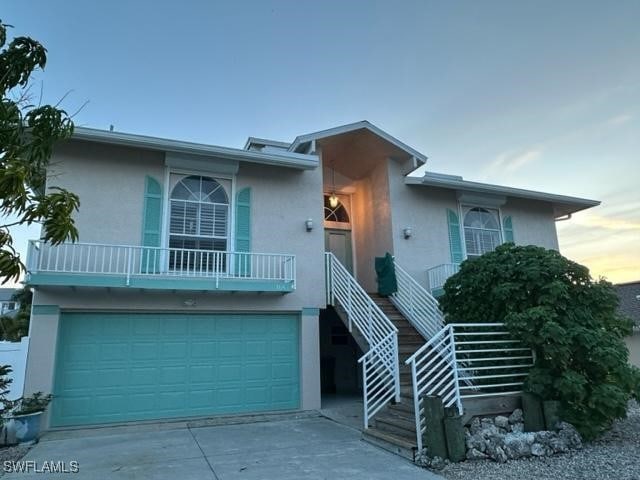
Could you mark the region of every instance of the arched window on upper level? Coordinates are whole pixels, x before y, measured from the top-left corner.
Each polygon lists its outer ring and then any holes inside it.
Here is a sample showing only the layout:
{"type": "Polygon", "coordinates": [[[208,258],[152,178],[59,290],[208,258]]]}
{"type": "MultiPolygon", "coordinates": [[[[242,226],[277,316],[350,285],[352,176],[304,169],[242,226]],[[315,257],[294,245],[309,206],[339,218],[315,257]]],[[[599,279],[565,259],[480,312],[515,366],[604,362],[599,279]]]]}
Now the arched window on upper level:
{"type": "Polygon", "coordinates": [[[181,178],[174,186],[170,198],[169,247],[183,249],[214,250],[227,251],[229,231],[229,198],[227,192],[221,183],[211,177],[192,175],[181,178]]]}
{"type": "Polygon", "coordinates": [[[494,209],[479,207],[463,207],[465,248],[468,258],[473,258],[494,250],[498,246],[502,243],[500,223],[498,210],[494,209]]]}

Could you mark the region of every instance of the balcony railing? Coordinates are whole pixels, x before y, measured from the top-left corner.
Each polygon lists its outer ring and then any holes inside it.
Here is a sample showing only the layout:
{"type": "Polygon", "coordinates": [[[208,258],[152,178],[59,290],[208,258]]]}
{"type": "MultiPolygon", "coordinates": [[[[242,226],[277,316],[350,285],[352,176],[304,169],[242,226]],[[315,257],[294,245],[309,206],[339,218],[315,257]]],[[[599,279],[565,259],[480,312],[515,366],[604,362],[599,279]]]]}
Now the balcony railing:
{"type": "Polygon", "coordinates": [[[437,294],[441,292],[447,279],[459,271],[460,265],[456,263],[446,263],[448,264],[443,264],[427,269],[429,287],[433,295],[437,294]]]}
{"type": "Polygon", "coordinates": [[[84,243],[65,243],[55,246],[45,242],[31,240],[29,244],[27,267],[28,271],[27,282],[34,285],[74,285],[185,289],[267,291],[294,291],[296,278],[295,255],[246,252],[235,252],[84,243]]]}

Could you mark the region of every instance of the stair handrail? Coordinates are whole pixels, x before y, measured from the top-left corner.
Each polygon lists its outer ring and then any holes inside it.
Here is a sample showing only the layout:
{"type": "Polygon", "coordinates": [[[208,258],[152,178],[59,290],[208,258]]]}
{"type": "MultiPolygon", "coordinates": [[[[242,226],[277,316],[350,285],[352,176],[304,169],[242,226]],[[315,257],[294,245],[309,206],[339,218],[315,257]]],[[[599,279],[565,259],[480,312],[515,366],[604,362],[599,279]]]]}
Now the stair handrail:
{"type": "Polygon", "coordinates": [[[445,325],[444,316],[435,297],[427,290],[418,283],[410,274],[394,261],[395,272],[398,286],[397,290],[390,298],[392,302],[396,307],[407,319],[416,330],[427,340],[431,338],[441,330],[445,325]]]}
{"type": "Polygon", "coordinates": [[[459,414],[463,413],[462,400],[467,399],[519,394],[535,358],[532,350],[519,339],[513,337],[503,323],[449,323],[404,362],[411,367],[417,441],[418,449],[422,450],[422,437],[427,427],[423,409],[423,397],[427,395],[435,395],[441,398],[445,407],[457,406],[459,414]]]}
{"type": "Polygon", "coordinates": [[[391,401],[400,401],[400,389],[397,328],[338,259],[330,252],[325,252],[327,304],[340,307],[346,312],[349,332],[351,333],[354,325],[367,342],[369,349],[358,360],[363,369],[364,423],[368,429],[370,419],[381,409],[391,401]]]}
{"type": "Polygon", "coordinates": [[[405,364],[410,366],[411,370],[417,445],[419,453],[422,449],[422,438],[426,428],[426,419],[423,411],[424,407],[423,396],[428,395],[436,395],[442,398],[445,407],[456,405],[460,414],[462,414],[462,407],[459,384],[455,345],[455,339],[452,325],[447,325],[441,329],[411,356],[405,360],[405,364]]]}

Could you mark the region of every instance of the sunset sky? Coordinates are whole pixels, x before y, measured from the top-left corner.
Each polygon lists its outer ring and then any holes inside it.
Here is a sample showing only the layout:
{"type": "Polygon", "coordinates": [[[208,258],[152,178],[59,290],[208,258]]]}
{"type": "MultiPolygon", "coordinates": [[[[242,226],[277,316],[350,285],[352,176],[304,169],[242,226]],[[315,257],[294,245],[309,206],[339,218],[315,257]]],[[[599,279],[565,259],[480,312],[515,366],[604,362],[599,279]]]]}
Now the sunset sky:
{"type": "MultiPolygon", "coordinates": [[[[75,117],[76,125],[137,133],[241,148],[248,135],[291,141],[296,135],[366,119],[429,156],[428,170],[461,175],[468,179],[601,200],[603,204],[558,224],[561,252],[615,283],[640,279],[640,1],[482,1],[295,1],[171,2],[114,0],[109,2],[3,0],[1,19],[15,27],[8,35],[29,35],[41,41],[50,52],[46,71],[37,73],[35,86],[43,89],[44,101],[57,103],[68,92],[61,105],[72,113],[88,102],[75,117]]],[[[23,252],[27,238],[37,237],[37,229],[14,231],[23,252]]]]}

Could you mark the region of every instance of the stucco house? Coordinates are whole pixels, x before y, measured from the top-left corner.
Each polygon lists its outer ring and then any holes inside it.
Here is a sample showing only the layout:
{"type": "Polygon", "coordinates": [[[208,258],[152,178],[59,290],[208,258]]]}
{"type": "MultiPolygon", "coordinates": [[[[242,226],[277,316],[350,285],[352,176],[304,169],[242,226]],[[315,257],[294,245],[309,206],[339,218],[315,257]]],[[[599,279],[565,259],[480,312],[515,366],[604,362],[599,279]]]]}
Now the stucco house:
{"type": "Polygon", "coordinates": [[[270,411],[309,410],[321,408],[322,392],[360,392],[363,396],[368,437],[411,449],[416,432],[404,423],[383,422],[382,415],[394,405],[411,419],[411,406],[400,408],[413,379],[403,362],[442,327],[436,300],[446,279],[464,259],[480,255],[507,241],[558,249],[555,221],[600,203],[590,200],[467,181],[460,177],[429,172],[421,176],[408,175],[427,163],[426,156],[366,121],[299,136],[289,143],[250,137],[242,149],[82,128],[56,149],[49,173],[49,183],[78,193],[82,205],[76,217],[80,242],[53,246],[34,239],[29,245],[27,284],[35,289],[25,390],[51,392],[55,397],[46,420],[48,428],[270,411]],[[374,259],[388,252],[394,255],[400,289],[392,301],[377,297],[374,259]]]}

